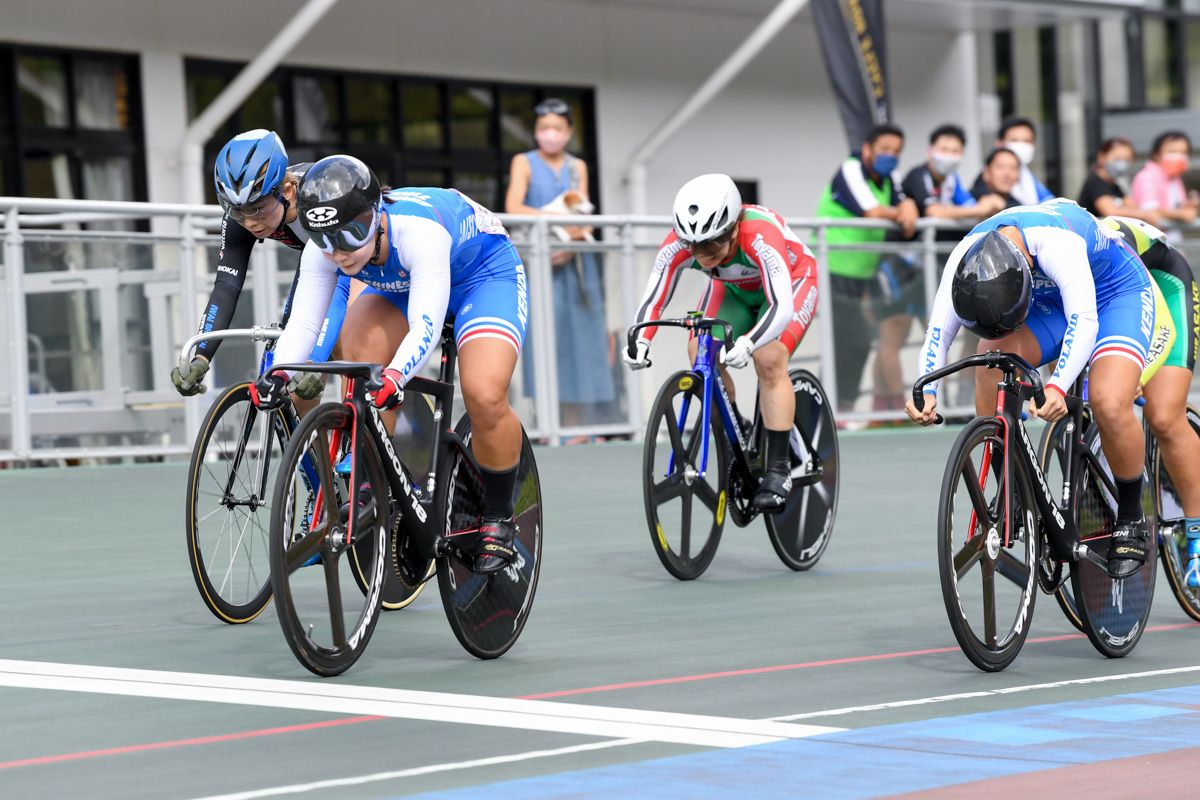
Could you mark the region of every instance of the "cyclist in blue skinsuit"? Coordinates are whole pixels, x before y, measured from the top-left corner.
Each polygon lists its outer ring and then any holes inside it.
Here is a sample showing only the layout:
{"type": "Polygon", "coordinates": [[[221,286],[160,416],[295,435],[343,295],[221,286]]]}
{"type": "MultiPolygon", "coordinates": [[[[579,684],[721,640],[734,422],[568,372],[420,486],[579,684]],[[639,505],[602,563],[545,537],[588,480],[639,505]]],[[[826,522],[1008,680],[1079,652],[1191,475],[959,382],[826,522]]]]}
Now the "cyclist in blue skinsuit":
{"type": "MultiPolygon", "coordinates": [[[[301,250],[310,238],[297,219],[296,189],[311,163],[289,165],[285,148],[275,132],[258,129],[237,135],[224,146],[217,157],[214,170],[217,198],[226,212],[221,224],[221,243],[213,289],[200,324],[199,333],[226,330],[230,325],[245,279],[253,246],[263,239],[275,240],[294,250],[301,250]]],[[[307,360],[323,362],[329,359],[337,340],[349,299],[351,278],[345,277],[340,280],[321,333],[307,360]]],[[[183,373],[178,366],[172,369],[172,381],[181,395],[190,396],[206,391],[203,379],[220,344],[220,339],[199,344],[196,355],[183,373]]],[[[295,401],[301,415],[311,408],[323,385],[317,375],[306,375],[297,381],[295,401]]],[[[294,280],[283,309],[283,322],[286,326],[296,285],[294,280]]]]}
{"type": "MultiPolygon", "coordinates": [[[[474,571],[485,573],[501,570],[516,558],[513,498],[521,445],[521,424],[508,403],[508,389],[527,327],[528,305],[524,266],[504,227],[493,214],[456,191],[436,188],[410,188],[382,191],[374,174],[360,161],[348,156],[332,156],[313,164],[300,187],[298,203],[302,222],[312,238],[304,250],[291,318],[276,347],[276,363],[294,362],[311,348],[340,275],[352,275],[368,285],[347,315],[341,340],[345,359],[384,364],[384,388],[374,395],[375,406],[390,411],[402,402],[404,385],[433,356],[447,315],[453,316],[463,398],[473,426],[472,449],[483,470],[486,489],[480,541],[475,550],[474,571]]],[[[268,373],[254,385],[252,399],[265,408],[283,401],[284,378],[268,373]]],[[[390,431],[394,424],[394,413],[384,416],[390,431]]]]}
{"type": "MultiPolygon", "coordinates": [[[[1053,422],[1066,414],[1065,392],[1090,362],[1089,400],[1118,489],[1118,517],[1109,552],[1109,573],[1122,578],[1136,571],[1147,559],[1149,544],[1141,506],[1144,443],[1142,430],[1133,412],[1133,402],[1147,358],[1154,326],[1155,302],[1148,271],[1122,237],[1071,201],[1056,200],[1039,205],[1010,208],[977,225],[950,254],[932,311],[918,370],[923,375],[941,367],[958,328],[966,327],[981,336],[980,351],[999,349],[1019,354],[1035,366],[1057,361],[1041,409],[1031,402],[1031,413],[1053,422]]],[[[976,369],[976,407],[980,415],[992,413],[999,370],[976,369]]],[[[927,386],[923,412],[910,399],[905,409],[911,419],[925,425],[934,422],[937,382],[927,386]]]]}

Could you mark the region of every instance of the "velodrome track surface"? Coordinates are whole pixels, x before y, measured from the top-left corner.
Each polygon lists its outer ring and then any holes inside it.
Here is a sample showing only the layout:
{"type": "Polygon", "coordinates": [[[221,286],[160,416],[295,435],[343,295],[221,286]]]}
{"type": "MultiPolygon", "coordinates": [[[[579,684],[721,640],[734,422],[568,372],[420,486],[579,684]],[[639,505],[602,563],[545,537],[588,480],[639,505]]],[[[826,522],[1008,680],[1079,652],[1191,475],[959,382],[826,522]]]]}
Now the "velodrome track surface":
{"type": "Polygon", "coordinates": [[[727,527],[717,558],[701,580],[680,584],[663,570],[649,545],[639,484],[640,446],[620,444],[538,450],[547,517],[544,562],[534,610],[520,642],[502,659],[485,663],[469,657],[453,638],[432,585],[411,607],[382,617],[365,656],[342,678],[314,679],[291,657],[271,609],[247,626],[224,626],[201,604],[188,569],[182,528],[185,465],[0,471],[4,551],[0,578],[0,798],[428,797],[872,797],[918,793],[923,797],[1046,796],[1066,790],[1090,797],[1132,797],[1191,786],[1200,762],[1200,635],[1160,579],[1149,630],[1128,659],[1106,661],[1066,621],[1051,598],[1039,596],[1029,643],[1007,672],[987,676],[971,666],[956,646],[942,607],[933,541],[938,487],[955,430],[843,433],[841,504],[832,543],[814,571],[794,574],[777,561],[760,520],[746,530],[727,527]]]}

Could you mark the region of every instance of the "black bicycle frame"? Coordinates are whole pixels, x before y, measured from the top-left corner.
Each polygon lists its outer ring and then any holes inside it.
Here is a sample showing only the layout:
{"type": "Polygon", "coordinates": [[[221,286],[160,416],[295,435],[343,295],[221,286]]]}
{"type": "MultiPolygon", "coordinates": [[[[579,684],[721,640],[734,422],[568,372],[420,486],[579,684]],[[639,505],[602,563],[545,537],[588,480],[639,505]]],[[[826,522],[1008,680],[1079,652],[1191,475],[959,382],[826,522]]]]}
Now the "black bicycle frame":
{"type": "MultiPolygon", "coordinates": [[[[457,356],[452,322],[447,322],[443,333],[441,361],[438,380],[414,377],[407,382],[403,391],[427,395],[434,399],[434,419],[437,438],[430,452],[428,479],[425,489],[419,487],[406,466],[397,455],[378,409],[366,396],[366,392],[382,388],[382,366],[378,364],[335,362],[276,365],[271,369],[340,374],[347,380],[343,404],[352,411],[353,446],[364,432],[373,440],[384,461],[384,471],[389,483],[391,497],[396,500],[401,510],[400,527],[416,545],[419,553],[426,559],[444,555],[446,542],[445,521],[436,518],[437,472],[445,454],[456,448],[478,477],[482,475],[480,466],[463,440],[452,428],[442,429],[444,420],[450,420],[453,414],[454,378],[457,356]]],[[[352,520],[348,536],[352,542],[354,534],[352,520]]]]}
{"type": "MultiPolygon", "coordinates": [[[[1031,397],[1040,407],[1046,401],[1041,378],[1036,369],[1017,355],[996,351],[971,356],[956,363],[922,376],[913,387],[913,399],[918,411],[924,407],[923,386],[972,366],[1003,370],[1003,378],[997,386],[997,403],[995,417],[1002,423],[1004,442],[1003,476],[1006,508],[1010,511],[1016,507],[1016,490],[1009,453],[1017,453],[1035,484],[1034,495],[1052,556],[1060,561],[1075,562],[1080,558],[1079,534],[1073,515],[1070,511],[1072,484],[1084,459],[1093,467],[1112,496],[1116,496],[1115,488],[1094,455],[1081,444],[1083,400],[1075,396],[1065,397],[1069,417],[1062,501],[1059,505],[1038,462],[1034,448],[1022,420],[1022,408],[1031,397]],[[1017,376],[1022,373],[1030,380],[1028,384],[1020,381],[1017,376]],[[1016,447],[1018,431],[1021,447],[1016,447]]],[[[1004,546],[1011,546],[1014,534],[1012,513],[1005,513],[1004,546]]],[[[968,490],[977,509],[986,507],[980,493],[981,485],[969,485],[968,490]]],[[[1088,548],[1082,548],[1087,558],[1103,566],[1107,563],[1088,548]]],[[[992,466],[984,462],[983,470],[992,466]]],[[[980,484],[987,478],[984,472],[980,484]]]]}

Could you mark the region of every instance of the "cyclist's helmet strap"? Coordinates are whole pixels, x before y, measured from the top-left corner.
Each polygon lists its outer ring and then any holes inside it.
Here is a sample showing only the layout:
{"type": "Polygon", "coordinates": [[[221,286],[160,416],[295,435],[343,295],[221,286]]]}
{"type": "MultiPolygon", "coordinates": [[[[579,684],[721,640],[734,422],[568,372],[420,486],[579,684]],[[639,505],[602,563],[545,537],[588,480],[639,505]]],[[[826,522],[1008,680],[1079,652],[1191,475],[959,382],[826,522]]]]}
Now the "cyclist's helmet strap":
{"type": "Polygon", "coordinates": [[[1027,260],[1018,246],[998,231],[989,231],[971,246],[956,268],[952,281],[951,291],[953,307],[965,327],[985,339],[996,339],[1015,331],[1024,323],[1031,301],[1031,278],[1027,260]]]}
{"type": "Polygon", "coordinates": [[[673,214],[674,229],[677,237],[688,245],[718,238],[728,232],[738,221],[742,205],[739,191],[731,178],[723,174],[709,174],[700,176],[689,181],[680,189],[674,201],[673,214]]]}
{"type": "Polygon", "coordinates": [[[373,171],[358,159],[343,154],[324,158],[312,165],[305,174],[297,193],[297,211],[302,226],[311,234],[323,234],[335,231],[369,211],[378,212],[381,206],[381,186],[373,171]]]}
{"type": "Polygon", "coordinates": [[[218,154],[214,167],[214,177],[217,199],[223,207],[245,206],[275,192],[286,176],[288,167],[288,157],[282,142],[276,133],[263,129],[256,129],[239,134],[229,141],[218,154]]]}

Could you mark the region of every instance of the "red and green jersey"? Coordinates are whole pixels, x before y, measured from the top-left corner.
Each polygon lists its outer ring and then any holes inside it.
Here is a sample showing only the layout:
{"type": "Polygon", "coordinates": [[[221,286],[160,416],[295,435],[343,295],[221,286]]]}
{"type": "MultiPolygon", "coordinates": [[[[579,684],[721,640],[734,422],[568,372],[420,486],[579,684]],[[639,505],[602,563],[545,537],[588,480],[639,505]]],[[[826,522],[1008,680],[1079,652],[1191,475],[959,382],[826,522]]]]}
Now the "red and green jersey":
{"type": "MultiPolygon", "coordinates": [[[[756,345],[779,338],[786,328],[793,313],[793,283],[815,274],[815,259],[811,251],[787,226],[782,217],[770,209],[755,205],[743,205],[741,214],[736,248],[728,260],[710,271],[703,269],[673,231],[665,239],[656,258],[651,277],[637,314],[637,323],[659,319],[673,294],[680,275],[688,268],[704,271],[715,281],[723,282],[727,291],[732,291],[749,306],[758,307],[766,303],[769,307],[748,334],[756,345]]],[[[648,342],[653,337],[656,327],[641,330],[641,338],[648,342]]]]}

